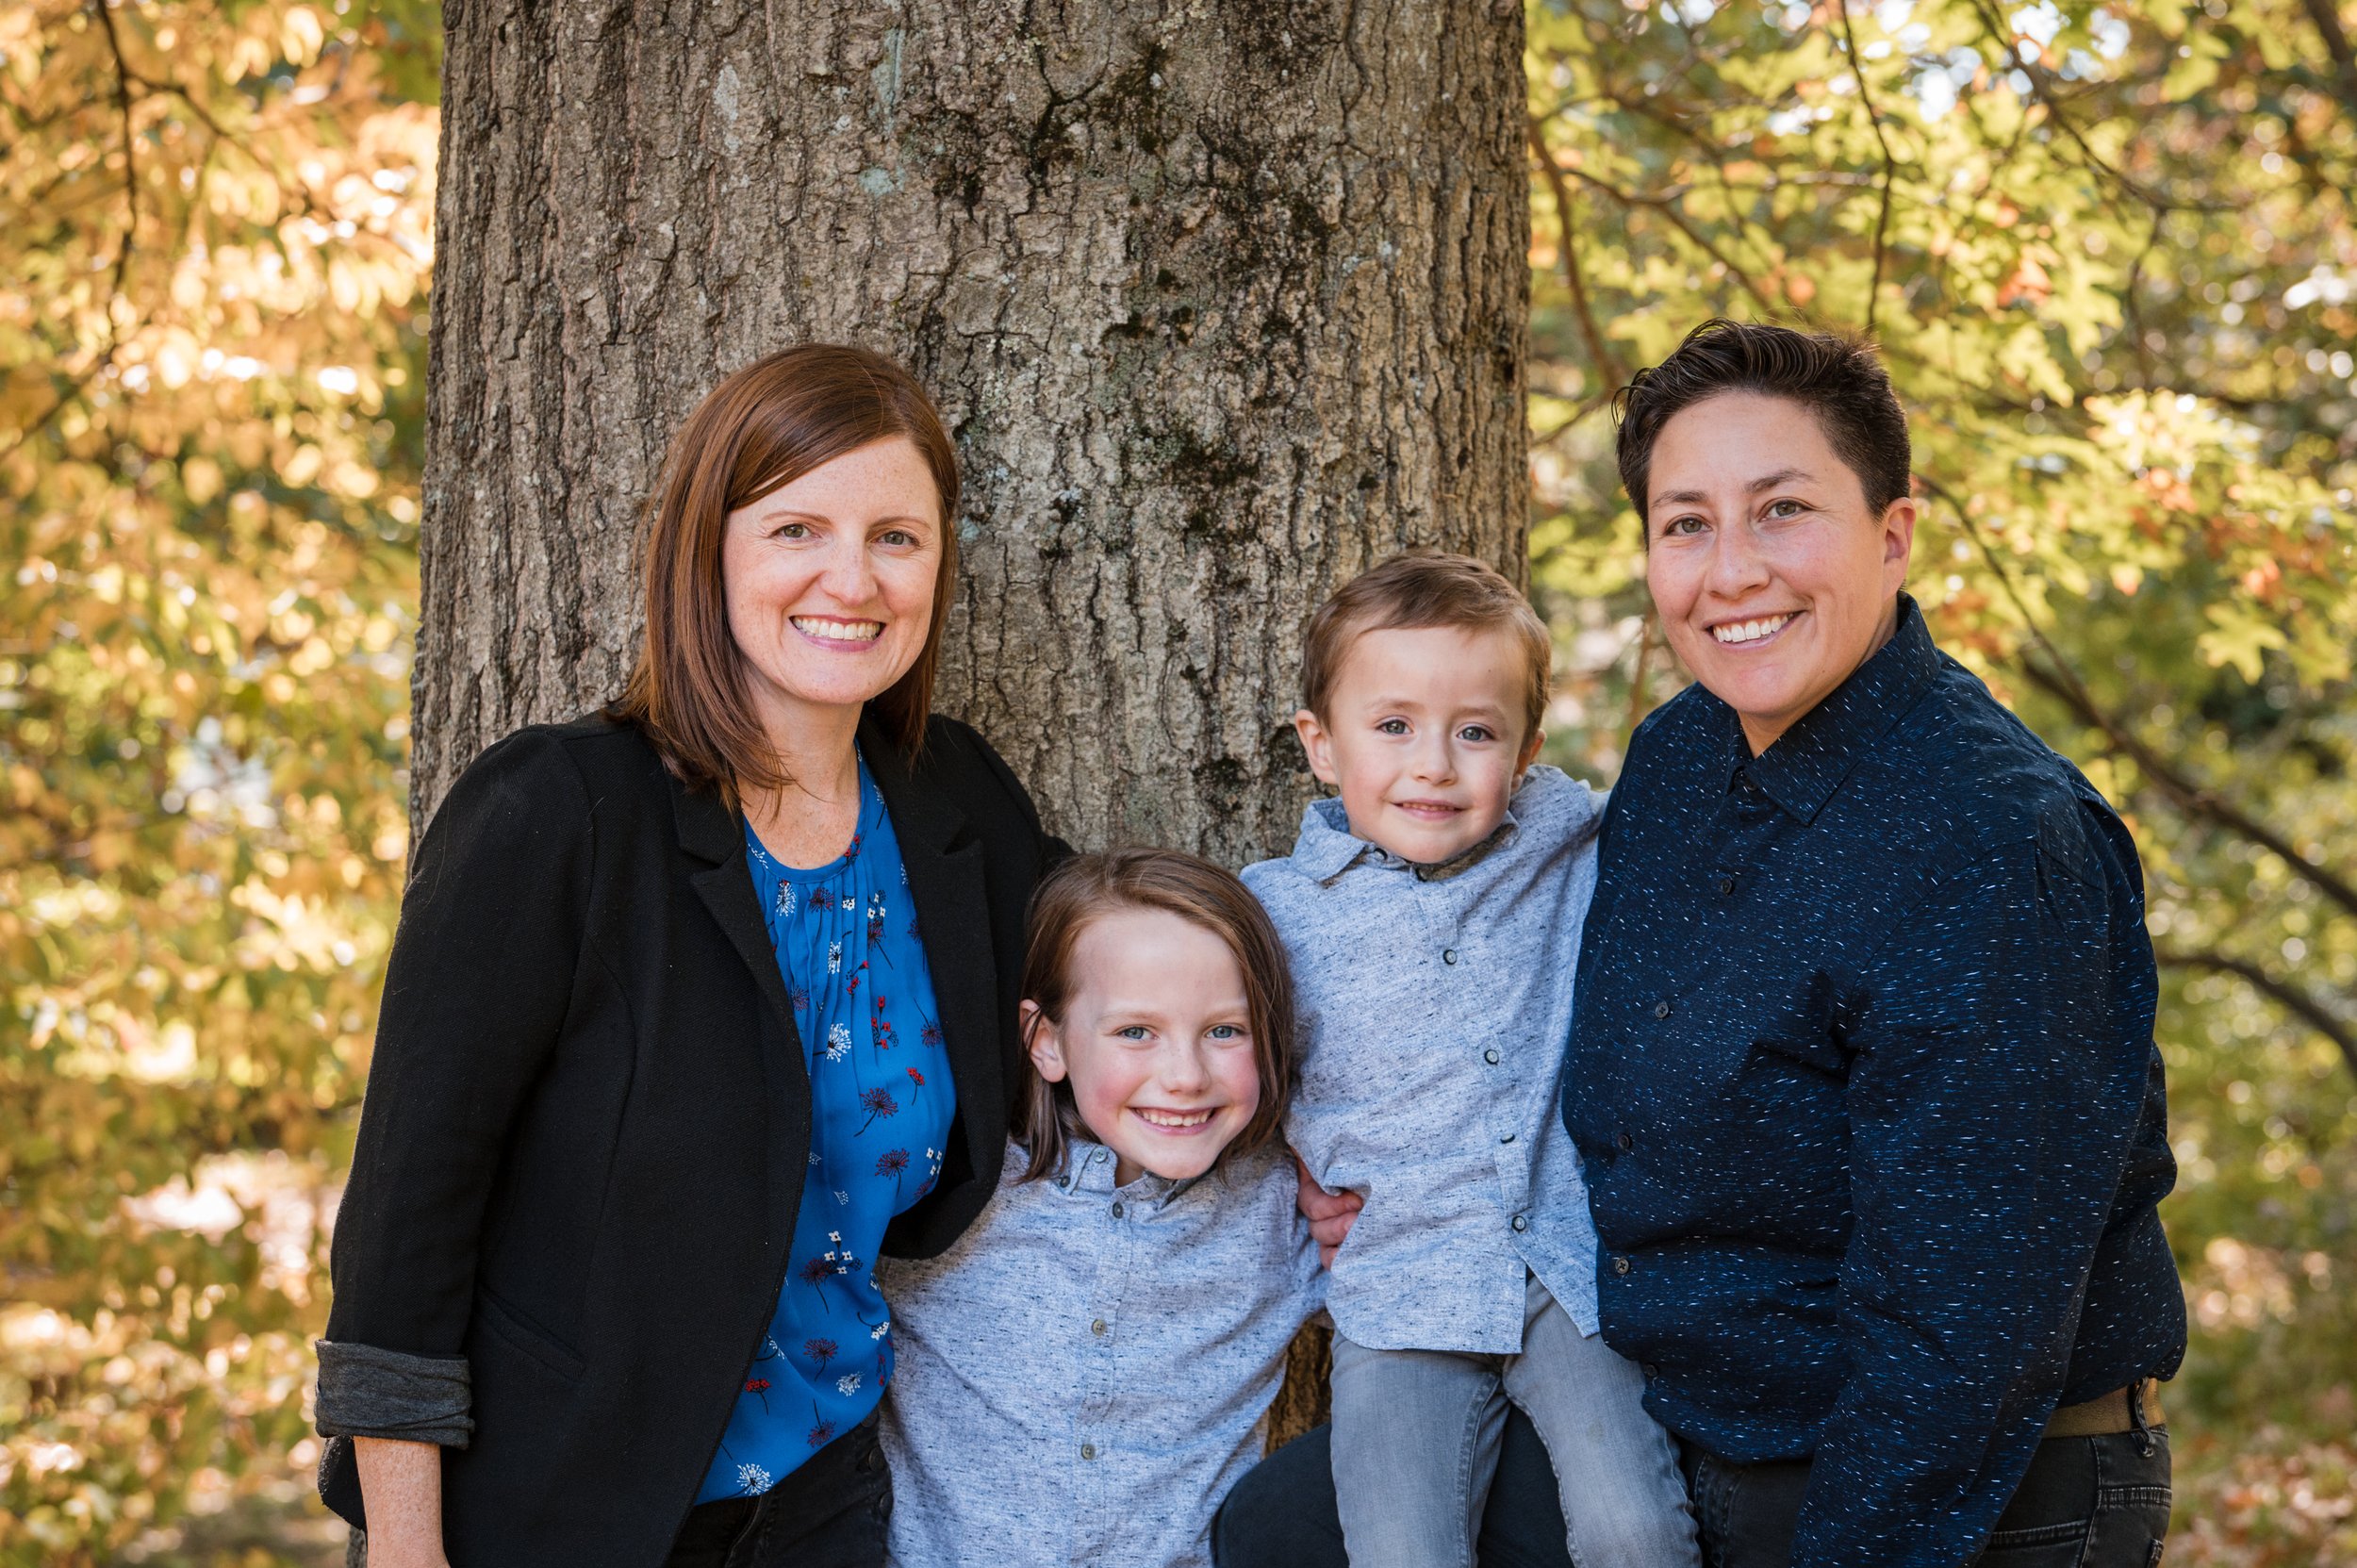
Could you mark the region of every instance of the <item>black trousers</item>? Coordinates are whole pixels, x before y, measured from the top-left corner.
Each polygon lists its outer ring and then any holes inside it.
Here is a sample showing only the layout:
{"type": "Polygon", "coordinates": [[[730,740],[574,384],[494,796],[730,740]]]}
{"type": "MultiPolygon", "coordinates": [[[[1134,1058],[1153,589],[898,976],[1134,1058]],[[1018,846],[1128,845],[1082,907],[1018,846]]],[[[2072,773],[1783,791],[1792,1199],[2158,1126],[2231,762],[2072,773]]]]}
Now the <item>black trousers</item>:
{"type": "Polygon", "coordinates": [[[890,1478],[875,1415],[831,1443],[759,1497],[717,1499],[690,1510],[667,1560],[667,1568],[880,1568],[885,1558],[886,1532],[892,1503],[890,1478]]]}
{"type": "MultiPolygon", "coordinates": [[[[2140,1432],[2046,1440],[2039,1444],[2022,1482],[1997,1523],[1975,1568],[2154,1568],[2162,1560],[2171,1504],[2171,1464],[2166,1427],[2140,1432]]],[[[1702,1531],[1706,1568],[1788,1568],[1798,1514],[1811,1467],[1807,1461],[1737,1466],[1689,1447],[1682,1458],[1702,1531]]]]}
{"type": "MultiPolygon", "coordinates": [[[[2151,1568],[2159,1562],[2170,1509],[2170,1465],[2166,1427],[2144,1434],[2046,1440],[1979,1560],[1977,1568],[2151,1568]]],[[[1321,1428],[1273,1454],[1240,1481],[1219,1510],[1211,1536],[1217,1568],[1347,1568],[1331,1477],[1327,1428],[1321,1428]]],[[[1709,1568],[1787,1568],[1808,1463],[1732,1466],[1689,1448],[1684,1458],[1709,1568]]],[[[1554,1471],[1535,1428],[1518,1409],[1510,1413],[1475,1555],[1485,1568],[1571,1568],[1554,1471]]]]}

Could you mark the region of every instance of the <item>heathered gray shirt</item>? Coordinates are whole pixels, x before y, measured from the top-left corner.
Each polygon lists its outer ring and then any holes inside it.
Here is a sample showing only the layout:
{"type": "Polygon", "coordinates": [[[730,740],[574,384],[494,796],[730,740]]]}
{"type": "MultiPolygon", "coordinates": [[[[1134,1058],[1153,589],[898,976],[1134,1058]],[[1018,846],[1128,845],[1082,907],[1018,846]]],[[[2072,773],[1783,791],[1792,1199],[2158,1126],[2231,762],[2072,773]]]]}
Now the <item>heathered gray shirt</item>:
{"type": "Polygon", "coordinates": [[[899,1568],[1210,1568],[1208,1527],[1228,1489],[1261,1457],[1262,1420],[1281,1383],[1286,1345],[1319,1305],[1323,1280],[1283,1147],[1228,1161],[1208,1177],[1176,1184],[1149,1176],[1117,1189],[1110,1150],[1078,1142],[1065,1178],[1018,1184],[1027,1156],[1011,1147],[997,1196],[966,1233],[937,1260],[882,1260],[876,1276],[891,1309],[898,1361],[881,1427],[895,1488],[888,1559],[899,1568]]]}
{"type": "Polygon", "coordinates": [[[1270,913],[1290,957],[1304,1030],[1304,1064],[1287,1126],[1290,1140],[1325,1187],[1360,1192],[1366,1203],[1332,1267],[1327,1304],[1340,1332],[1367,1348],[1510,1353],[1521,1350],[1526,1270],[1535,1274],[1585,1333],[1596,1332],[1595,1239],[1577,1155],[1557,1115],[1557,1091],[1568,1041],[1581,929],[1594,885],[1603,796],[1554,767],[1529,768],[1497,834],[1479,850],[1439,867],[1417,867],[1351,834],[1339,799],[1310,804],[1292,856],[1247,867],[1242,877],[1270,913]]]}

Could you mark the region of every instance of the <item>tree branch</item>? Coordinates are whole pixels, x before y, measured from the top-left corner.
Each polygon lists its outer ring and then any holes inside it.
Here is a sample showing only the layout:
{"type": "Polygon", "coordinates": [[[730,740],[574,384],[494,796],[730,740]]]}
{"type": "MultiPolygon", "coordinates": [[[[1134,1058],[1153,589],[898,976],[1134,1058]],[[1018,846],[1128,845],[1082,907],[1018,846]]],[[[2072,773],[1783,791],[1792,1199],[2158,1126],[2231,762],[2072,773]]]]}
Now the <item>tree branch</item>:
{"type": "Polygon", "coordinates": [[[2156,211],[2176,210],[2220,212],[2233,210],[2233,203],[2186,201],[2145,186],[2098,153],[2075,122],[2043,64],[2022,57],[2019,46],[2021,38],[1987,0],[1969,0],[1990,38],[2001,41],[2007,59],[2031,83],[2033,94],[2090,165],[2123,190],[2156,211]]]}
{"type": "Polygon", "coordinates": [[[1882,164],[1879,207],[1873,240],[1873,263],[1865,320],[1865,332],[1871,338],[1875,331],[1880,285],[1884,275],[1887,256],[1886,239],[1891,209],[1895,165],[1879,112],[1872,96],[1854,38],[1849,0],[1841,0],[1839,11],[1843,39],[1852,71],[1878,146],[1882,164]]]}
{"type": "Polygon", "coordinates": [[[2183,811],[2212,822],[2276,854],[2293,873],[2313,885],[2352,917],[2357,917],[2357,887],[2332,867],[2302,853],[2282,834],[2240,809],[2143,741],[2122,720],[2103,708],[2034,619],[2009,570],[1955,496],[1937,481],[1919,475],[1920,481],[1955,513],[1964,531],[1998,580],[2030,638],[2044,656],[2044,666],[2022,655],[2017,662],[2026,677],[2068,706],[2082,721],[2104,736],[2111,750],[2127,757],[2183,811]]]}
{"type": "Polygon", "coordinates": [[[2160,755],[2116,717],[2104,711],[2041,635],[2034,634],[2052,670],[2024,659],[2019,666],[2025,675],[2105,737],[2112,751],[2128,757],[2181,809],[2208,820],[2278,855],[2295,874],[2317,888],[2350,916],[2357,918],[2357,888],[2332,868],[2304,855],[2278,832],[2241,810],[2160,755]]]}
{"type": "Polygon", "coordinates": [[[1777,309],[1752,276],[1689,223],[1673,201],[1666,198],[1650,199],[1627,192],[1575,167],[1570,171],[1573,175],[1626,206],[1643,206],[1658,212],[1689,241],[1726,270],[1766,314],[1773,315],[1777,309]]]}
{"type": "Polygon", "coordinates": [[[2154,957],[2161,965],[2236,977],[2335,1044],[2353,1078],[2357,1078],[2357,1032],[2335,1016],[2313,997],[2253,962],[2213,950],[2183,950],[2155,948],[2154,957]]]}
{"type": "Polygon", "coordinates": [[[1613,392],[1626,380],[1625,373],[1606,343],[1593,314],[1577,257],[1570,189],[1545,143],[1541,124],[1534,120],[1528,126],[1528,144],[1552,193],[1558,214],[1561,267],[1586,345],[1595,365],[1603,392],[1613,392]]]}
{"type": "MultiPolygon", "coordinates": [[[[120,35],[107,0],[90,0],[87,8],[101,24],[107,39],[115,66],[115,100],[122,125],[124,163],[124,181],[126,208],[124,234],[113,266],[112,294],[107,310],[110,346],[118,336],[112,306],[123,295],[134,246],[139,212],[136,158],[136,134],[133,117],[132,73],[124,51],[120,35]]],[[[110,347],[107,357],[110,360],[114,348],[110,347]]]]}
{"type": "Polygon", "coordinates": [[[2322,38],[2335,68],[2336,84],[2344,109],[2353,122],[2357,122],[2357,52],[2341,22],[2333,0],[2303,0],[2304,8],[2322,38]]]}

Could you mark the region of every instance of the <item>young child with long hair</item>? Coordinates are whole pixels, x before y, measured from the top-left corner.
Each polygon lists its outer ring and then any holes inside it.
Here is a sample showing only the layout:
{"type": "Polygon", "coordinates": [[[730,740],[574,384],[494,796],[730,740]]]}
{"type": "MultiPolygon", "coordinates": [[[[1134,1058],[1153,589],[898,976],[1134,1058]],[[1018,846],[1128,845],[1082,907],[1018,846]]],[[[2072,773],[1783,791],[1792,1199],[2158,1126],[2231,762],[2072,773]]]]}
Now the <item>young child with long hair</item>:
{"type": "Polygon", "coordinates": [[[1599,1337],[1594,1235],[1579,1160],[1556,1113],[1583,922],[1594,884],[1602,801],[1588,786],[1536,762],[1548,687],[1551,643],[1526,601],[1500,573],[1471,558],[1423,552],[1390,557],[1343,587],[1311,619],[1296,728],[1315,775],[1338,793],[1308,807],[1293,854],[1244,871],[1283,936],[1305,1019],[1301,1081],[1286,1131],[1319,1183],[1361,1194],[1364,1205],[1333,1262],[1332,1474],[1351,1568],[1469,1568],[1509,1404],[1525,1409],[1544,1441],[1559,1484],[1572,1560],[1599,1568],[1699,1568],[1694,1526],[1670,1437],[1643,1409],[1644,1375],[1599,1337]]]}
{"type": "Polygon", "coordinates": [[[1128,849],[1067,861],[1042,882],[1033,899],[1020,1017],[1028,1052],[1002,1186],[984,1214],[939,1259],[878,1265],[898,1358],[882,1429],[895,1493],[888,1558],[901,1568],[1060,1568],[1089,1561],[1136,1568],[1209,1568],[1209,1525],[1227,1490],[1259,1457],[1264,1415],[1280,1387],[1287,1344],[1320,1303],[1321,1279],[1290,1159],[1278,1136],[1293,1078],[1294,1000],[1282,949],[1262,908],[1233,875],[1192,854],[1128,849]]]}

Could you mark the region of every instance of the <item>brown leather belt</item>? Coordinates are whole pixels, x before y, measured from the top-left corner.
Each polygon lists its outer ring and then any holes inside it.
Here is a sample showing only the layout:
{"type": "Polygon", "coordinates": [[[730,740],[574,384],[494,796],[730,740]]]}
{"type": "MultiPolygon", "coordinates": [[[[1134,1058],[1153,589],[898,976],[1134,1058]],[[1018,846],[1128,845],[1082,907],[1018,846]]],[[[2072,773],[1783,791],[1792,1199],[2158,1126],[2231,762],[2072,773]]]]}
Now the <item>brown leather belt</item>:
{"type": "Polygon", "coordinates": [[[2057,1409],[2045,1428],[2045,1438],[2083,1437],[2124,1433],[2143,1428],[2161,1428],[2167,1424],[2158,1397],[2159,1380],[2147,1378],[2138,1384],[2118,1389],[2092,1400],[2057,1409]]]}

